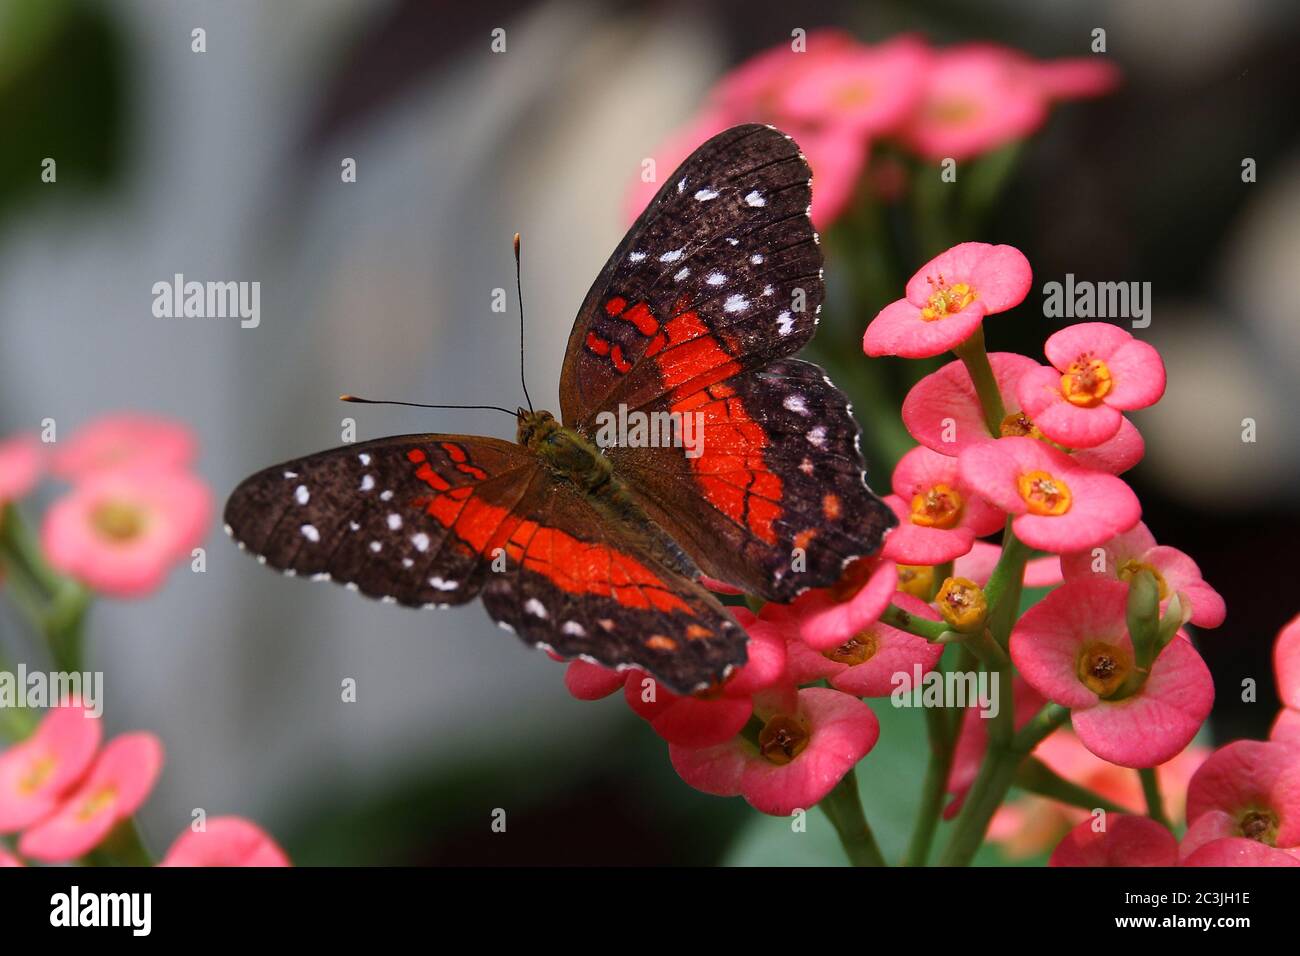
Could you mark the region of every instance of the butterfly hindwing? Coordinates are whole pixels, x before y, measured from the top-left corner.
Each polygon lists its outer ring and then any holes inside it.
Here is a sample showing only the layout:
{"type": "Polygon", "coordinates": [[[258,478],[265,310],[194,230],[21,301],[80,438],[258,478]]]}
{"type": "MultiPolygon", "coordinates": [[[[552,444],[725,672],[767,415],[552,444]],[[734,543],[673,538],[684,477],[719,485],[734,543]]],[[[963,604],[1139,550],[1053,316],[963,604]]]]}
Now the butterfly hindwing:
{"type": "Polygon", "coordinates": [[[679,415],[698,446],[699,455],[688,455],[689,447],[611,447],[606,450],[618,473],[638,495],[646,512],[696,559],[705,573],[771,600],[788,601],[804,589],[832,585],[848,563],[875,550],[886,531],[896,523],[893,513],[869,490],[858,445],[858,431],[847,400],[816,365],[795,359],[784,359],[688,393],[673,392],[656,400],[645,410],[679,415]]]}
{"type": "Polygon", "coordinates": [[[730,128],[702,145],[667,180],[608,261],[583,302],[570,337],[560,383],[561,409],[566,425],[591,433],[593,415],[603,409],[641,406],[666,390],[699,387],[795,352],[812,336],[822,298],[822,257],[808,213],[811,201],[810,169],[791,138],[770,127],[753,125],[730,128]]]}
{"type": "Polygon", "coordinates": [[[488,613],[527,643],[543,647],[565,658],[579,657],[614,669],[642,668],[674,692],[689,693],[716,683],[746,660],[744,631],[710,593],[655,558],[635,526],[612,523],[568,482],[537,482],[517,508],[506,573],[489,575],[481,593],[488,613]]]}
{"type": "Polygon", "coordinates": [[[231,537],[270,566],[292,574],[334,580],[372,596],[411,606],[461,604],[478,595],[491,557],[483,549],[541,471],[537,459],[516,445],[495,439],[453,435],[411,435],[349,445],[265,469],[242,482],[228,500],[224,518],[231,537]]]}

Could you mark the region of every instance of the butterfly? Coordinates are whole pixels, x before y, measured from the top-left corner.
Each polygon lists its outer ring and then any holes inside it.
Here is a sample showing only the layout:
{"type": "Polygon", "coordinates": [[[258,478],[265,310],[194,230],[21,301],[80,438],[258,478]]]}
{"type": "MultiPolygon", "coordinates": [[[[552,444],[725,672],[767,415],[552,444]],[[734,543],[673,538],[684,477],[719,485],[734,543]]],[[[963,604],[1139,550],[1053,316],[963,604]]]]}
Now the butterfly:
{"type": "Polygon", "coordinates": [[[582,303],[567,345],[560,383],[560,419],[546,411],[518,410],[516,442],[471,435],[406,435],[353,444],[267,468],[240,483],[225,505],[226,530],[240,546],[283,573],[339,582],[368,596],[412,607],[460,605],[478,596],[497,624],[559,657],[645,671],[673,692],[694,693],[716,685],[746,660],[746,633],[701,579],[724,582],[769,601],[788,602],[805,590],[833,585],[850,563],[877,550],[896,517],[869,489],[850,403],[817,365],[790,357],[812,338],[823,299],[822,256],[810,216],[811,170],[792,139],[770,126],[746,125],[728,129],[705,142],[669,177],[607,262],[582,303]],[[678,439],[694,422],[699,454],[680,441],[597,443],[600,425],[636,413],[671,424],[678,439]]]}

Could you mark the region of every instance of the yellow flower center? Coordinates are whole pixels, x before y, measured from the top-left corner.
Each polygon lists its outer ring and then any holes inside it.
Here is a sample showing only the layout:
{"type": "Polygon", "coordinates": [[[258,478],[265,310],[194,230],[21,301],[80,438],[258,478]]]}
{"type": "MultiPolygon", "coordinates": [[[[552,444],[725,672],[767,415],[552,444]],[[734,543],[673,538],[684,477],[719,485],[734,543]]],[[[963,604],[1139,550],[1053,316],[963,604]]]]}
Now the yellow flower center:
{"type": "Polygon", "coordinates": [[[1158,596],[1161,601],[1165,600],[1170,594],[1167,582],[1163,576],[1155,567],[1148,563],[1141,562],[1136,559],[1129,559],[1118,568],[1117,575],[1121,581],[1128,582],[1138,573],[1145,570],[1153,575],[1158,587],[1158,596]]]}
{"type": "Polygon", "coordinates": [[[102,537],[118,543],[130,541],[140,535],[146,524],[146,516],[144,511],[133,504],[118,500],[109,500],[96,505],[90,516],[90,522],[93,529],[102,537]]]}
{"type": "Polygon", "coordinates": [[[789,764],[805,749],[810,739],[810,733],[804,723],[794,716],[779,714],[767,721],[759,735],[759,746],[760,754],[771,763],[780,766],[789,764]]]}
{"type": "Polygon", "coordinates": [[[945,581],[936,598],[939,611],[949,626],[960,632],[972,632],[983,626],[988,610],[987,599],[982,589],[974,582],[968,579],[953,577],[945,581]]]}
{"type": "Polygon", "coordinates": [[[1091,408],[1101,404],[1104,398],[1111,390],[1113,383],[1111,373],[1105,362],[1085,354],[1075,360],[1061,378],[1061,391],[1067,401],[1079,407],[1091,408]]]}
{"type": "Polygon", "coordinates": [[[936,99],[927,104],[924,109],[926,114],[932,119],[938,122],[948,124],[960,124],[978,115],[979,109],[975,101],[967,98],[951,97],[944,99],[936,99]]]}
{"type": "Polygon", "coordinates": [[[930,566],[897,565],[898,579],[898,590],[902,591],[924,600],[928,600],[933,588],[934,574],[934,568],[930,566]]]}
{"type": "Polygon", "coordinates": [[[1242,836],[1270,846],[1275,846],[1277,837],[1278,821],[1274,813],[1267,810],[1251,810],[1243,815],[1238,823],[1242,836]]]}
{"type": "Polygon", "coordinates": [[[1069,511],[1072,502],[1071,493],[1067,485],[1061,480],[1046,472],[1037,470],[1021,475],[1018,480],[1018,488],[1021,496],[1028,506],[1028,513],[1045,516],[1059,516],[1069,511]]]}
{"type": "Polygon", "coordinates": [[[1125,682],[1134,667],[1131,655],[1125,648],[1096,640],[1084,647],[1077,660],[1077,674],[1081,682],[1101,698],[1107,698],[1115,694],[1125,682]]]}
{"type": "Polygon", "coordinates": [[[916,494],[911,501],[911,520],[914,525],[947,529],[954,527],[960,521],[963,505],[963,500],[959,492],[943,483],[934,486],[925,492],[916,494]]]}
{"type": "Polygon", "coordinates": [[[101,789],[84,801],[78,811],[78,817],[82,820],[88,820],[98,815],[111,807],[116,800],[117,795],[115,788],[108,786],[101,789]]]}
{"type": "Polygon", "coordinates": [[[960,312],[972,302],[978,295],[967,283],[959,283],[950,286],[945,283],[944,277],[940,274],[937,280],[927,279],[934,290],[930,296],[927,305],[922,309],[921,316],[924,321],[935,321],[960,312]]]}
{"type": "Polygon", "coordinates": [[[20,793],[29,794],[34,792],[47,781],[57,767],[57,761],[53,755],[45,754],[33,760],[29,765],[25,774],[18,779],[18,789],[20,793]]]}
{"type": "Polygon", "coordinates": [[[836,90],[833,98],[835,106],[846,109],[856,107],[869,102],[872,98],[872,91],[865,83],[848,83],[841,86],[836,90]]]}
{"type": "Polygon", "coordinates": [[[1016,412],[1006,416],[1000,424],[1000,437],[1030,437],[1041,441],[1045,437],[1028,416],[1022,412],[1016,412]]]}
{"type": "Polygon", "coordinates": [[[877,652],[879,648],[879,640],[876,634],[869,630],[864,630],[832,650],[823,652],[823,656],[832,661],[852,666],[864,663],[872,658],[877,652]]]}

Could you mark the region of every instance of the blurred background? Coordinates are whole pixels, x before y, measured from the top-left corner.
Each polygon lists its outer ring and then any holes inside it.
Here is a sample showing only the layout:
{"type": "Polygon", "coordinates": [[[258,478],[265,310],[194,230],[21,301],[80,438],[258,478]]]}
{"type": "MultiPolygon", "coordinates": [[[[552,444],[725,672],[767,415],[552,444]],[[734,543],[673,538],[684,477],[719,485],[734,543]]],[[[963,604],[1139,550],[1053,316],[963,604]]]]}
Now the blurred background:
{"type": "MultiPolygon", "coordinates": [[[[1197,639],[1218,685],[1212,737],[1264,736],[1276,707],[1267,652],[1300,600],[1279,563],[1298,539],[1300,302],[1291,286],[1300,252],[1300,88],[1294,83],[1300,14],[1294,3],[1203,0],[828,2],[795,14],[785,2],[434,2],[430,0],[0,1],[0,436],[56,419],[62,434],[106,410],[163,412],[191,424],[203,446],[199,470],[222,500],[242,477],[270,463],[339,444],[342,418],[355,417],[359,440],[430,429],[514,437],[500,414],[339,406],[339,392],[433,402],[517,402],[516,312],[491,312],[492,289],[513,287],[512,233],[523,233],[531,394],[553,409],[563,349],[577,304],[626,227],[625,196],[646,155],[689,120],[726,70],[802,28],[837,25],[868,41],[916,30],[936,43],[991,39],[1041,58],[1088,55],[1091,29],[1103,26],[1124,85],[1106,98],[1063,106],[1025,147],[988,228],[974,239],[1015,244],[1029,255],[1037,278],[1151,281],[1154,323],[1144,336],[1164,353],[1171,384],[1161,405],[1133,416],[1149,442],[1146,460],[1130,474],[1156,537],[1193,555],[1229,605],[1227,624],[1197,639]],[[236,320],[154,318],[151,287],[175,275],[261,283],[261,326],[244,330],[236,320]],[[40,162],[57,156],[58,183],[41,183],[40,162]],[[1240,702],[1245,677],[1260,682],[1259,703],[1240,702]],[[506,29],[507,53],[490,52],[493,28],[506,29]],[[1241,443],[1244,417],[1257,420],[1258,442],[1241,443]],[[1243,158],[1257,161],[1258,183],[1242,184],[1243,158]],[[341,182],[343,159],[356,160],[357,182],[341,182]],[[206,30],[206,53],[191,52],[194,28],[206,30]]],[[[256,818],[299,864],[811,862],[840,859],[828,826],[815,819],[811,840],[790,840],[787,824],[687,788],[670,769],[665,746],[618,699],[580,704],[564,691],[561,667],[495,628],[479,606],[420,614],[266,572],[228,543],[215,524],[204,575],[182,569],[146,601],[97,601],[90,624],[90,665],[106,672],[108,730],[153,729],[167,745],[166,772],[140,819],[146,843],[159,852],[197,808],[256,818]],[[357,679],[357,703],[340,703],[340,680],[357,679]],[[508,810],[507,834],[489,829],[495,807],[508,810]]],[[[858,770],[868,814],[888,854],[905,832],[925,752],[920,719],[879,706],[883,741],[858,770]]],[[[893,446],[872,436],[887,431],[908,373],[887,361],[864,360],[844,387],[877,397],[861,416],[876,490],[887,487],[893,446]]],[[[1023,310],[990,326],[990,348],[1035,354],[1055,327],[1036,313],[1036,290],[1023,310]]],[[[835,261],[822,336],[854,341],[873,314],[836,311],[835,261]]],[[[0,641],[19,654],[13,621],[0,616],[0,641]]]]}

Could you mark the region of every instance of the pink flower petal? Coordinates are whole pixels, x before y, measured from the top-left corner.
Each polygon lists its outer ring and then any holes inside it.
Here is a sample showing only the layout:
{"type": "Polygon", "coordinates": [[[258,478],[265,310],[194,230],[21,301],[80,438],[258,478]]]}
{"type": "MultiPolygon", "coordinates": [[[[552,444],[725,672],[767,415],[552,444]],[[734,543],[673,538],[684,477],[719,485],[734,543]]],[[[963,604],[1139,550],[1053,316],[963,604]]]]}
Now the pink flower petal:
{"type": "Polygon", "coordinates": [[[1282,700],[1287,707],[1300,709],[1300,614],[1281,629],[1274,644],[1273,657],[1278,690],[1282,700]]]}
{"type": "Polygon", "coordinates": [[[1045,557],[1030,559],[1026,564],[1023,582],[1025,587],[1052,587],[1063,582],[1063,578],[1061,570],[1061,558],[1055,555],[1050,555],[1045,557]]]}
{"type": "Polygon", "coordinates": [[[1123,417],[1119,411],[1105,403],[1092,407],[1076,406],[1065,399],[1061,389],[1061,374],[1050,367],[1041,367],[1026,374],[1019,382],[1017,394],[1021,407],[1043,434],[1054,441],[1073,449],[1096,447],[1113,438],[1119,431],[1123,417]]]}
{"type": "Polygon", "coordinates": [[[816,650],[828,650],[838,646],[877,620],[889,604],[898,586],[897,564],[890,560],[883,560],[876,565],[866,583],[846,601],[837,601],[831,589],[823,589],[807,592],[786,609],[797,623],[797,636],[805,643],[816,650]]]}
{"type": "Polygon", "coordinates": [[[1269,740],[1300,744],[1300,709],[1284,708],[1279,712],[1269,733],[1269,740]]]}
{"type": "MultiPolygon", "coordinates": [[[[911,688],[917,666],[923,676],[936,667],[944,647],[878,621],[865,632],[877,641],[877,649],[870,658],[862,663],[843,668],[829,677],[832,687],[858,697],[888,697],[901,685],[902,677],[906,678],[906,686],[911,688]]],[[[940,620],[940,615],[934,608],[911,595],[900,592],[894,595],[893,603],[918,618],[933,621],[940,620]]]]}
{"type": "Polygon", "coordinates": [[[23,497],[31,491],[41,476],[45,463],[45,448],[35,435],[25,433],[0,441],[0,506],[23,497]]]}
{"type": "Polygon", "coordinates": [[[1142,460],[1145,450],[1145,443],[1139,431],[1127,418],[1121,417],[1120,429],[1114,437],[1093,448],[1077,449],[1070,456],[1080,466],[1115,475],[1122,474],[1142,460]]]}
{"type": "Polygon", "coordinates": [[[1253,867],[1300,867],[1300,855],[1296,851],[1271,848],[1253,840],[1238,838],[1218,840],[1203,846],[1184,860],[1181,865],[1191,867],[1203,866],[1216,867],[1246,866],[1253,867]]]}
{"type": "Polygon", "coordinates": [[[1112,355],[1122,347],[1133,341],[1132,335],[1118,326],[1104,322],[1082,322],[1065,327],[1048,338],[1044,345],[1044,352],[1052,365],[1060,372],[1064,372],[1083,354],[1108,362],[1112,355]]]}
{"type": "Polygon", "coordinates": [[[574,698],[589,701],[601,699],[612,694],[626,684],[627,674],[581,660],[570,661],[566,669],[564,679],[565,686],[574,698]]]}
{"type": "Polygon", "coordinates": [[[741,782],[747,762],[746,749],[748,745],[738,737],[732,737],[724,742],[707,747],[690,747],[669,743],[670,762],[683,781],[695,789],[708,794],[725,797],[738,796],[741,792],[741,782]]]}
{"type": "Polygon", "coordinates": [[[981,323],[985,313],[985,306],[978,299],[960,312],[929,321],[922,318],[921,308],[905,299],[900,299],[881,310],[869,325],[864,335],[863,348],[868,356],[894,355],[909,358],[925,358],[940,355],[965,341],[981,323]]]}
{"type": "MultiPolygon", "coordinates": [[[[955,360],[920,380],[909,392],[902,407],[902,417],[909,434],[921,444],[945,456],[956,456],[967,444],[989,440],[991,436],[984,421],[974,386],[964,365],[960,360],[955,360]]],[[[1029,370],[1040,366],[1032,359],[1019,353],[989,353],[990,364],[1009,413],[1016,412],[1016,389],[1019,379],[1029,370]]]]}
{"type": "Polygon", "coordinates": [[[883,500],[899,518],[899,524],[889,535],[881,552],[882,556],[900,563],[913,565],[932,566],[956,559],[969,551],[975,539],[975,534],[971,529],[959,526],[949,529],[921,526],[912,523],[910,508],[896,495],[888,495],[883,500]]]}
{"type": "Polygon", "coordinates": [[[1300,845],[1300,750],[1286,743],[1238,740],[1216,750],[1195,773],[1188,787],[1187,808],[1188,820],[1195,825],[1203,814],[1221,810],[1237,821],[1246,812],[1254,810],[1271,811],[1277,818],[1278,829],[1276,843],[1282,846],[1300,845]]]}
{"type": "Polygon", "coordinates": [[[1120,347],[1106,362],[1112,374],[1113,385],[1104,400],[1107,405],[1124,410],[1132,410],[1144,408],[1154,404],[1163,396],[1166,385],[1166,371],[1162,360],[1156,349],[1147,343],[1135,339],[1120,347]]]}
{"type": "Polygon", "coordinates": [[[1105,817],[1105,829],[1101,832],[1094,832],[1094,821],[1091,817],[1075,826],[1056,848],[1048,862],[1051,867],[1130,867],[1175,866],[1178,861],[1178,843],[1172,833],[1162,825],[1146,817],[1133,815],[1113,813],[1105,817]]]}
{"type": "Polygon", "coordinates": [[[209,819],[203,831],[185,830],[174,842],[159,865],[166,867],[287,867],[292,865],[287,856],[271,837],[255,824],[240,817],[228,816],[209,819]]]}
{"type": "Polygon", "coordinates": [[[106,472],[122,469],[157,470],[179,470],[191,464],[197,454],[197,443],[190,428],[170,419],[147,414],[118,412],[97,418],[76,431],[70,439],[59,446],[52,459],[52,470],[60,476],[75,482],[106,472]]]}
{"type": "Polygon", "coordinates": [[[652,729],[667,742],[690,747],[707,747],[729,739],[737,734],[747,723],[753,709],[750,699],[723,698],[707,699],[677,695],[659,686],[639,670],[628,674],[625,686],[625,698],[630,708],[649,723],[652,729]],[[652,691],[655,697],[650,702],[645,699],[652,691]]]}

